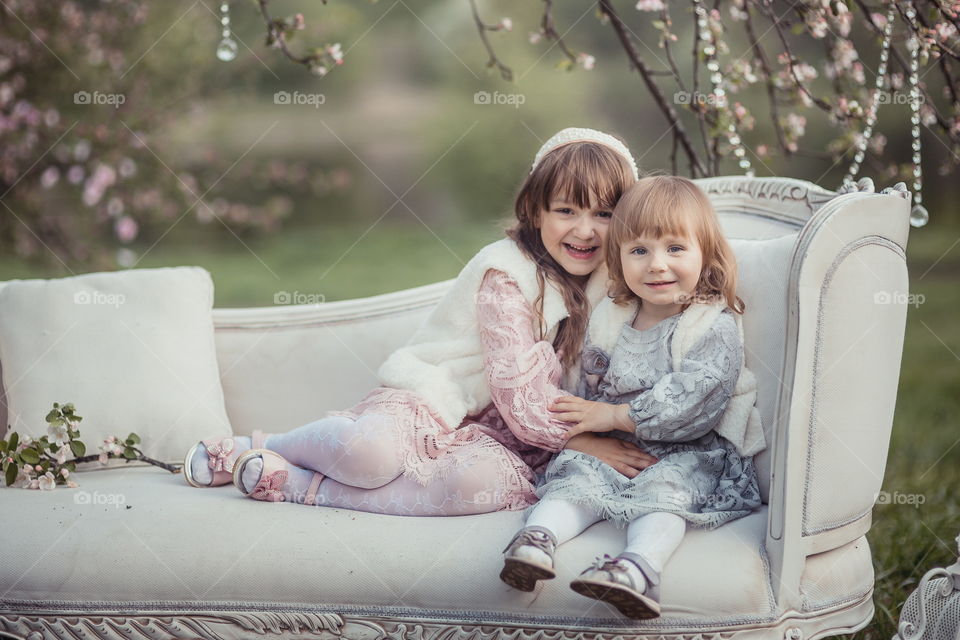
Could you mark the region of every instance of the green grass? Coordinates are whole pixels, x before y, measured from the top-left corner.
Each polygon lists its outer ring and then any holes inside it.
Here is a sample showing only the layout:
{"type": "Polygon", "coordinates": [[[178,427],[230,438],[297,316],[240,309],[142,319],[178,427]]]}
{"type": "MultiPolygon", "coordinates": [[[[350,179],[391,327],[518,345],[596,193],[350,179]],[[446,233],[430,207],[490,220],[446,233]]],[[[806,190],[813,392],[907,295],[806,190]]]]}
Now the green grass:
{"type": "Polygon", "coordinates": [[[902,604],[928,569],[950,565],[957,560],[956,536],[960,533],[960,500],[955,489],[960,486],[960,431],[957,418],[960,413],[960,324],[956,321],[960,305],[960,287],[957,282],[960,271],[960,242],[960,228],[938,228],[934,226],[913,231],[907,248],[911,293],[924,295],[923,303],[909,308],[894,424],[883,488],[888,493],[922,496],[923,504],[885,504],[875,506],[873,527],[867,535],[873,554],[876,577],[875,594],[876,617],[867,628],[853,636],[859,640],[889,639],[895,634],[902,604]]]}
{"type": "MultiPolygon", "coordinates": [[[[275,293],[282,291],[322,296],[327,301],[368,296],[431,283],[454,277],[481,247],[503,236],[494,221],[453,226],[423,225],[414,220],[406,225],[385,221],[378,224],[290,228],[264,238],[238,237],[220,230],[220,235],[211,240],[196,240],[208,233],[192,231],[192,237],[174,232],[151,248],[149,244],[134,248],[140,258],[134,267],[141,268],[182,265],[202,266],[211,273],[215,287],[215,307],[251,307],[272,305],[275,293]]],[[[46,267],[3,258],[0,262],[0,279],[58,277],[71,274],[58,264],[46,267]]]]}
{"type": "MultiPolygon", "coordinates": [[[[913,231],[907,251],[912,293],[923,294],[925,302],[909,310],[895,420],[883,491],[923,496],[923,505],[895,504],[877,505],[868,539],[873,552],[876,581],[876,617],[868,628],[853,636],[859,640],[889,639],[895,632],[901,605],[927,570],[952,563],[956,558],[955,538],[960,530],[960,504],[955,491],[960,484],[960,327],[956,317],[960,306],[960,228],[934,226],[913,231]]],[[[416,222],[402,226],[385,222],[370,228],[363,226],[288,229],[266,239],[241,241],[228,235],[213,242],[187,244],[184,238],[170,238],[156,245],[137,266],[201,265],[214,275],[217,307],[271,305],[278,290],[323,295],[329,300],[372,295],[452,278],[478,248],[501,236],[492,222],[451,227],[432,226],[433,232],[416,222]]],[[[16,277],[48,277],[62,274],[8,259],[0,259],[0,281],[16,277]]]]}

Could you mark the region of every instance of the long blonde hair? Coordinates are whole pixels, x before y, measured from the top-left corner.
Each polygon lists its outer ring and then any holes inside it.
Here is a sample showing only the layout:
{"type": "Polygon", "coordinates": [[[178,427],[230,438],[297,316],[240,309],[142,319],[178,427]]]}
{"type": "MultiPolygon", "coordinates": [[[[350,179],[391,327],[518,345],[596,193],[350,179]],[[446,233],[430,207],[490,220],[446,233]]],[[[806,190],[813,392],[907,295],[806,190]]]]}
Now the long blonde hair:
{"type": "Polygon", "coordinates": [[[636,299],[636,295],[628,286],[624,278],[621,262],[620,246],[643,235],[660,239],[663,235],[692,236],[699,243],[703,258],[702,270],[693,297],[702,300],[722,299],[732,311],[742,314],[746,307],[736,293],[738,276],[735,256],[721,229],[715,209],[706,194],[691,180],[683,177],[667,175],[653,175],[642,178],[624,193],[615,208],[606,246],[606,258],[611,284],[609,292],[615,303],[623,304],[636,299]]]}
{"type": "Polygon", "coordinates": [[[542,212],[549,209],[551,199],[562,199],[583,208],[589,207],[592,200],[601,206],[613,209],[625,189],[635,182],[631,168],[620,154],[606,145],[590,142],[574,142],[557,148],[545,155],[532,173],[527,176],[516,195],[514,206],[516,220],[505,232],[537,266],[539,293],[534,305],[540,328],[540,339],[544,339],[546,330],[543,315],[543,305],[546,279],[553,281],[561,291],[569,316],[561,322],[553,344],[555,350],[563,350],[562,363],[565,368],[572,366],[579,354],[585,334],[590,310],[584,289],[586,281],[570,274],[551,257],[542,241],[537,221],[542,212]]]}

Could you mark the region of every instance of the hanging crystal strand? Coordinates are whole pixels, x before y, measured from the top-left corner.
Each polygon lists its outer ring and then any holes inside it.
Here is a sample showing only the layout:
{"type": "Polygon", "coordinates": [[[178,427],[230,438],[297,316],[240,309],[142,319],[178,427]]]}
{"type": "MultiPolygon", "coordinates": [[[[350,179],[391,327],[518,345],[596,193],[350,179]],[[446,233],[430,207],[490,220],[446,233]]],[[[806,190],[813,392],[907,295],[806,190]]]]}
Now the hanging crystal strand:
{"type": "MultiPolygon", "coordinates": [[[[866,115],[863,133],[856,142],[854,159],[843,181],[844,186],[852,186],[864,159],[867,147],[873,135],[873,131],[876,121],[884,79],[886,75],[890,48],[892,40],[892,32],[895,15],[895,1],[890,1],[884,28],[879,62],[874,87],[871,92],[870,104],[866,115]]],[[[873,19],[868,15],[866,19],[873,19]]]]}
{"type": "Polygon", "coordinates": [[[910,54],[909,92],[911,111],[912,156],[914,177],[913,188],[915,193],[913,206],[911,210],[910,223],[913,227],[921,227],[927,224],[929,217],[928,212],[922,203],[922,170],[921,166],[920,109],[920,93],[918,72],[920,43],[917,35],[916,12],[912,1],[908,0],[905,10],[906,15],[910,21],[913,32],[908,43],[910,54]]]}
{"type": "MultiPolygon", "coordinates": [[[[722,77],[716,55],[717,51],[712,34],[709,29],[708,14],[701,0],[694,0],[694,6],[697,19],[697,26],[698,48],[705,56],[707,69],[710,73],[710,78],[713,94],[718,101],[726,101],[725,90],[721,87],[722,77]]],[[[753,177],[755,173],[741,140],[737,132],[735,123],[731,122],[727,127],[726,135],[735,155],[738,159],[740,168],[744,169],[747,177],[753,177]]],[[[692,98],[699,99],[699,95],[692,98]]]]}
{"type": "Polygon", "coordinates": [[[216,53],[217,58],[222,61],[231,61],[236,58],[238,48],[236,43],[232,38],[230,26],[229,3],[225,0],[220,4],[220,20],[222,28],[222,38],[217,48],[216,53]]]}

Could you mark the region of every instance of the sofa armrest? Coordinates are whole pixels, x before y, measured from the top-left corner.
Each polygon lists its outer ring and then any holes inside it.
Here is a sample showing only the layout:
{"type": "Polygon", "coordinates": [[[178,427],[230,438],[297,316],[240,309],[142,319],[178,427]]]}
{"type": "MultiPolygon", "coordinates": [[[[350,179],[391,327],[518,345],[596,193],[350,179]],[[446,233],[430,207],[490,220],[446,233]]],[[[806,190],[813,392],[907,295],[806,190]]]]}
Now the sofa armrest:
{"type": "Polygon", "coordinates": [[[904,335],[908,285],[904,250],[908,233],[909,201],[899,195],[855,193],[835,197],[812,217],[801,232],[791,263],[786,353],[774,426],[773,455],[767,549],[771,559],[772,582],[779,606],[795,609],[800,604],[799,583],[807,556],[842,546],[862,536],[870,528],[872,508],[882,484],[892,424],[904,335]]]}

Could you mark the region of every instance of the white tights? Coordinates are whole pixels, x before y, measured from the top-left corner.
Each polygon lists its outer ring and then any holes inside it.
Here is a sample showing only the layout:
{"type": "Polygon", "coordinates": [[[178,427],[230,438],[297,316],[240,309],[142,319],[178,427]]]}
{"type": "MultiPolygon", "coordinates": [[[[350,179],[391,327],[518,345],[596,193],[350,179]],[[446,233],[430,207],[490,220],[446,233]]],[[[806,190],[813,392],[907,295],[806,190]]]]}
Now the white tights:
{"type": "MultiPolygon", "coordinates": [[[[664,566],[681,542],[686,528],[686,520],[675,514],[660,512],[655,512],[640,517],[630,522],[627,529],[627,544],[624,551],[636,553],[646,559],[654,570],[661,572],[664,566]]],[[[525,526],[540,526],[548,529],[556,536],[558,546],[582,533],[585,529],[602,519],[591,508],[561,500],[543,499],[532,508],[525,526]]]]}
{"type": "MultiPolygon", "coordinates": [[[[288,501],[301,502],[315,471],[326,476],[320,484],[315,501],[316,505],[396,515],[426,516],[431,515],[467,515],[499,510],[507,500],[505,487],[499,486],[499,479],[506,476],[503,466],[510,463],[501,457],[489,456],[473,459],[464,464],[452,466],[447,474],[424,486],[402,475],[403,465],[399,453],[399,435],[395,420],[387,415],[367,414],[356,420],[346,417],[332,416],[304,425],[286,433],[272,434],[265,440],[264,447],[282,455],[292,466],[288,466],[288,479],[283,491],[288,501]]],[[[251,489],[260,477],[263,462],[253,459],[244,470],[244,483],[251,489]]]]}
{"type": "Polygon", "coordinates": [[[356,420],[337,416],[324,418],[284,433],[273,434],[267,437],[264,447],[280,454],[292,464],[318,472],[343,484],[362,489],[371,489],[381,487],[392,481],[402,473],[403,468],[399,453],[399,436],[395,420],[387,415],[367,414],[356,420]]]}

